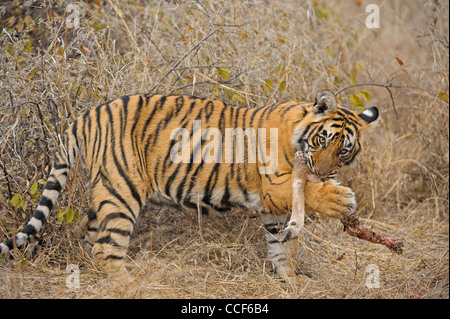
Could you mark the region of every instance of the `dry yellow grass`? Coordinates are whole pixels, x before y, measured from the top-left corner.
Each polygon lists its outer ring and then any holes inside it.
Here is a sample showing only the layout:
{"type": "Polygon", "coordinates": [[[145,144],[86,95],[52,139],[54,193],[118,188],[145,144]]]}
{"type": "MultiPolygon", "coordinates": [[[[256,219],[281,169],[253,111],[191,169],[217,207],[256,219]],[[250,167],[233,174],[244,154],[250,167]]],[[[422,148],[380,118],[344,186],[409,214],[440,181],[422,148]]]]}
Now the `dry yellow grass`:
{"type": "MultiPolygon", "coordinates": [[[[25,251],[15,252],[12,260],[0,260],[0,297],[7,298],[406,298],[449,298],[449,169],[448,38],[449,4],[443,1],[370,1],[380,6],[380,29],[368,29],[364,24],[368,2],[312,1],[301,3],[297,1],[172,1],[110,1],[89,3],[73,2],[78,8],[79,26],[67,29],[67,18],[73,11],[66,13],[52,1],[44,1],[41,8],[7,3],[0,21],[3,29],[0,40],[0,238],[5,239],[31,217],[38,193],[30,194],[31,185],[46,176],[57,136],[71,120],[88,108],[121,95],[142,92],[180,92],[215,98],[251,107],[284,100],[310,100],[315,91],[326,87],[338,93],[341,103],[355,107],[355,103],[376,104],[381,111],[381,121],[364,141],[364,151],[357,164],[342,171],[342,181],[356,191],[361,217],[380,232],[405,239],[404,255],[393,255],[385,247],[360,241],[345,234],[339,221],[315,215],[308,218],[300,238],[299,271],[309,278],[296,287],[287,286],[272,275],[270,262],[265,258],[265,237],[257,212],[241,212],[203,217],[203,240],[199,233],[197,216],[164,208],[148,207],[142,214],[130,247],[128,265],[134,281],[126,286],[117,286],[107,280],[74,236],[74,222],[64,225],[51,218],[40,234],[41,247],[30,259],[25,251]],[[66,288],[66,264],[77,264],[80,268],[80,289],[66,288]],[[368,265],[376,265],[380,274],[379,288],[367,288],[368,265]],[[23,200],[21,208],[14,208],[10,201],[18,193],[23,200]],[[372,85],[347,87],[368,82],[372,85]]],[[[86,209],[89,194],[83,169],[78,169],[56,207],[55,212],[66,206],[80,213],[86,209]]]]}

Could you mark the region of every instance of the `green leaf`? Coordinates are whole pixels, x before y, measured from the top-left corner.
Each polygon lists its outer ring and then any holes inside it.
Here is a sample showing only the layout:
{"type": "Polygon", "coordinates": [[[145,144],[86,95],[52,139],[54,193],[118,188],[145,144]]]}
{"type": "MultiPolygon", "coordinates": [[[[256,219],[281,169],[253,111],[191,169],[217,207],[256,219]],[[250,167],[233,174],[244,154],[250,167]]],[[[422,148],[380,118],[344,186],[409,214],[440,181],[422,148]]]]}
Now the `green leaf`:
{"type": "Polygon", "coordinates": [[[37,67],[33,68],[35,69],[32,69],[30,73],[29,73],[27,77],[32,80],[33,79],[35,74],[37,70],[37,67]]]}
{"type": "Polygon", "coordinates": [[[351,75],[351,80],[352,84],[356,84],[355,75],[355,74],[352,70],[351,75]]]}
{"type": "Polygon", "coordinates": [[[220,76],[226,80],[230,79],[229,78],[230,70],[229,68],[224,68],[220,67],[219,69],[219,67],[217,68],[216,69],[220,76]]]}
{"type": "Polygon", "coordinates": [[[243,101],[243,100],[242,96],[236,93],[233,93],[232,98],[233,103],[237,103],[238,101],[242,103],[243,101]]]}
{"type": "Polygon", "coordinates": [[[74,215],[75,215],[74,211],[70,209],[68,209],[66,216],[66,224],[69,224],[74,219],[74,215]]]}
{"type": "Polygon", "coordinates": [[[11,201],[12,206],[16,209],[22,207],[23,203],[23,199],[21,194],[15,194],[11,200],[10,203],[11,201]]]}
{"type": "Polygon", "coordinates": [[[261,85],[261,88],[263,92],[263,94],[267,95],[268,93],[268,91],[266,85],[261,85]]]}
{"type": "Polygon", "coordinates": [[[326,48],[327,54],[333,57],[335,56],[335,54],[331,46],[327,46],[326,48]]]}
{"type": "Polygon", "coordinates": [[[285,90],[286,82],[284,79],[280,84],[278,88],[280,92],[283,92],[285,90]]]}
{"type": "Polygon", "coordinates": [[[268,87],[271,93],[273,87],[272,84],[271,80],[269,79],[267,79],[264,81],[267,87],[267,89],[268,87]]]}
{"type": "Polygon", "coordinates": [[[448,98],[449,96],[448,94],[444,92],[440,92],[439,95],[441,98],[448,102],[448,98]]]}
{"type": "Polygon", "coordinates": [[[58,211],[57,216],[58,222],[62,223],[65,219],[66,224],[67,224],[71,223],[74,219],[76,216],[78,219],[78,212],[73,210],[68,207],[65,207],[58,211]]]}
{"type": "Polygon", "coordinates": [[[352,104],[356,107],[360,107],[364,105],[362,101],[357,94],[353,94],[350,96],[350,100],[352,104]]]}
{"type": "Polygon", "coordinates": [[[367,101],[370,101],[370,94],[369,92],[365,90],[361,90],[360,92],[363,96],[364,94],[364,96],[367,101]]]}
{"type": "Polygon", "coordinates": [[[65,207],[63,208],[57,212],[57,219],[59,223],[63,223],[62,222],[66,214],[68,209],[70,208],[67,207],[65,207]]]}
{"type": "Polygon", "coordinates": [[[364,64],[362,62],[358,62],[355,66],[355,69],[356,73],[360,73],[364,68],[364,64]]]}
{"type": "Polygon", "coordinates": [[[38,188],[38,182],[35,182],[35,184],[34,182],[30,188],[30,193],[31,195],[35,195],[38,188]]]}

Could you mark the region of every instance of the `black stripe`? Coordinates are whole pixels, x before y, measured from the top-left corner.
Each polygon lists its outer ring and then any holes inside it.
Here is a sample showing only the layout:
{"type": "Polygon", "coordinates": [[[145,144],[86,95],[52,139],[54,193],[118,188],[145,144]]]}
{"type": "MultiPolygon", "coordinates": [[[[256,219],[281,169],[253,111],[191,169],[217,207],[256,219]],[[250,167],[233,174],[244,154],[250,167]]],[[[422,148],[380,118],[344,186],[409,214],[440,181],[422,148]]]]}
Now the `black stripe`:
{"type": "Polygon", "coordinates": [[[134,225],[134,220],[124,213],[120,212],[118,213],[111,213],[106,216],[99,226],[100,231],[101,231],[105,230],[107,225],[110,220],[119,218],[128,220],[129,221],[134,225]]]}
{"type": "Polygon", "coordinates": [[[125,236],[130,236],[131,233],[128,231],[115,228],[109,228],[105,230],[108,231],[111,233],[117,234],[127,237],[125,236]]]}
{"type": "Polygon", "coordinates": [[[36,227],[30,224],[28,224],[22,229],[21,233],[24,233],[28,235],[29,236],[34,236],[37,232],[36,228],[34,228],[36,227]]]}
{"type": "Polygon", "coordinates": [[[283,150],[285,159],[288,164],[292,167],[293,167],[293,164],[288,157],[288,156],[285,149],[283,150]]]}
{"type": "MultiPolygon", "coordinates": [[[[108,142],[108,136],[113,133],[110,133],[110,126],[111,126],[109,122],[106,122],[105,138],[104,147],[99,147],[99,150],[101,150],[101,155],[103,167],[107,167],[107,163],[108,159],[109,151],[110,146],[108,142]]],[[[97,158],[96,163],[100,162],[99,161],[97,158]]],[[[112,127],[111,130],[112,132],[112,127]]]]}
{"type": "MultiPolygon", "coordinates": [[[[78,124],[78,120],[75,120],[73,123],[72,130],[72,134],[74,137],[78,151],[80,149],[79,147],[77,135],[78,124]]],[[[74,154],[74,161],[75,159],[75,152],[74,154]]]]}
{"type": "Polygon", "coordinates": [[[15,239],[12,238],[8,239],[5,243],[6,245],[9,249],[10,250],[14,249],[14,240],[15,239]]]}
{"type": "MultiPolygon", "coordinates": [[[[179,122],[180,124],[186,121],[189,114],[191,114],[191,112],[196,105],[197,100],[193,100],[195,101],[191,102],[190,106],[186,111],[185,115],[183,117],[179,122]]],[[[182,127],[184,127],[183,125],[182,127]]]]}
{"type": "Polygon", "coordinates": [[[271,223],[269,224],[265,224],[264,227],[266,231],[272,234],[278,234],[281,229],[285,227],[284,226],[283,223],[271,223]]]}
{"type": "MultiPolygon", "coordinates": [[[[135,219],[136,219],[134,212],[129,205],[116,191],[112,186],[111,183],[105,175],[100,170],[100,175],[104,184],[105,187],[110,193],[112,195],[120,201],[127,209],[132,215],[134,220],[135,219]]],[[[108,216],[111,215],[110,213],[108,216]]]]}
{"type": "Polygon", "coordinates": [[[138,123],[140,123],[139,118],[140,120],[142,108],[144,102],[144,98],[141,96],[139,96],[139,99],[137,108],[136,108],[134,117],[133,121],[133,125],[131,131],[130,136],[132,140],[132,148],[135,155],[136,153],[139,159],[140,167],[138,167],[139,174],[140,174],[142,178],[142,174],[141,170],[145,171],[146,169],[146,164],[145,160],[141,151],[143,149],[138,146],[138,140],[135,131],[137,127],[138,123]]]}
{"type": "Polygon", "coordinates": [[[53,207],[53,203],[51,199],[43,195],[40,200],[39,203],[39,205],[45,206],[49,208],[50,211],[53,207]]]}
{"type": "Polygon", "coordinates": [[[183,107],[185,102],[184,101],[184,97],[182,96],[180,96],[176,98],[175,102],[176,108],[175,113],[177,117],[179,113],[183,107]]]}
{"type": "Polygon", "coordinates": [[[226,176],[225,187],[225,189],[224,194],[221,200],[221,205],[223,206],[230,207],[231,205],[230,200],[229,202],[231,195],[230,197],[229,186],[229,180],[228,176],[226,176]]]}
{"type": "MultiPolygon", "coordinates": [[[[45,189],[50,190],[55,190],[59,192],[61,192],[62,187],[60,183],[57,180],[55,182],[49,181],[47,181],[45,188],[45,189]]],[[[56,179],[56,177],[54,178],[56,179]]]]}
{"type": "MultiPolygon", "coordinates": [[[[90,133],[90,130],[85,128],[88,123],[90,126],[90,122],[89,111],[86,112],[85,112],[82,119],[83,119],[83,126],[82,133],[84,150],[85,148],[86,150],[87,141],[87,133],[90,133]],[[88,122],[89,120],[89,124],[88,122]]],[[[85,149],[85,153],[86,153],[86,151],[85,149]]]]}
{"type": "Polygon", "coordinates": [[[35,218],[42,222],[44,222],[46,218],[44,213],[40,210],[36,210],[33,216],[35,218]]]}
{"type": "MultiPolygon", "coordinates": [[[[148,117],[146,122],[142,131],[141,142],[143,142],[145,137],[148,133],[148,127],[154,117],[155,112],[163,107],[167,97],[163,95],[164,96],[161,96],[159,100],[153,103],[153,110],[149,117],[148,117]]],[[[156,140],[156,135],[155,138],[156,140]]]]}
{"type": "Polygon", "coordinates": [[[87,214],[89,221],[95,220],[97,218],[97,214],[95,210],[91,209],[89,209],[86,214],[87,214]]]}
{"type": "Polygon", "coordinates": [[[103,206],[103,205],[110,204],[115,206],[116,208],[117,206],[117,204],[109,200],[102,200],[104,201],[100,202],[100,204],[98,208],[98,211],[100,211],[103,206]]]}
{"type": "MultiPolygon", "coordinates": [[[[126,125],[127,123],[126,115],[123,114],[126,108],[124,106],[126,105],[123,105],[119,112],[119,117],[120,125],[119,127],[120,131],[119,138],[119,142],[120,152],[122,156],[122,160],[126,169],[128,170],[128,163],[125,152],[123,139],[124,139],[126,125]]],[[[124,101],[124,98],[121,100],[124,101]]]]}
{"type": "MultiPolygon", "coordinates": [[[[101,106],[100,106],[95,109],[96,115],[96,141],[97,139],[97,133],[99,137],[98,143],[98,147],[96,149],[95,146],[97,144],[94,144],[94,149],[92,150],[96,152],[93,157],[92,161],[96,163],[98,162],[99,155],[102,142],[102,133],[101,114],[101,106]]],[[[107,142],[106,145],[107,147],[107,142]]]]}
{"type": "Polygon", "coordinates": [[[243,165],[237,165],[237,175],[236,180],[238,184],[239,188],[243,194],[246,202],[250,201],[249,200],[249,195],[248,191],[242,182],[243,178],[242,175],[247,176],[246,171],[243,172],[245,173],[242,173],[243,165]]]}
{"type": "Polygon", "coordinates": [[[213,189],[214,190],[218,180],[219,171],[220,163],[216,163],[210,175],[209,175],[207,184],[204,190],[204,193],[203,202],[209,205],[211,205],[210,201],[212,196],[213,189]],[[212,186],[211,184],[212,180],[213,182],[212,186]]]}
{"type": "Polygon", "coordinates": [[[61,169],[67,169],[68,167],[68,165],[64,164],[66,163],[60,164],[54,163],[53,166],[53,168],[58,170],[61,169]]]}
{"type": "Polygon", "coordinates": [[[206,103],[205,107],[206,117],[207,124],[209,121],[209,119],[212,115],[214,111],[215,106],[212,100],[210,100],[206,103]]]}
{"type": "MultiPolygon", "coordinates": [[[[272,198],[271,194],[270,193],[266,193],[263,198],[265,200],[266,198],[270,198],[269,199],[273,206],[274,207],[278,210],[280,211],[284,211],[286,210],[282,209],[276,205],[272,198]]],[[[275,184],[278,185],[280,184],[275,184]]]]}
{"type": "MultiPolygon", "coordinates": [[[[170,176],[167,181],[165,187],[165,193],[170,197],[171,197],[170,190],[172,185],[171,185],[173,181],[177,175],[181,166],[182,165],[177,165],[174,173],[170,175],[170,176]]],[[[176,199],[174,198],[173,198],[174,200],[176,199]]]]}
{"type": "Polygon", "coordinates": [[[113,246],[120,247],[110,236],[111,235],[107,235],[101,238],[98,238],[96,241],[97,244],[108,244],[113,246]]]}
{"type": "Polygon", "coordinates": [[[346,132],[353,136],[355,133],[350,127],[346,126],[345,129],[346,132]]]}

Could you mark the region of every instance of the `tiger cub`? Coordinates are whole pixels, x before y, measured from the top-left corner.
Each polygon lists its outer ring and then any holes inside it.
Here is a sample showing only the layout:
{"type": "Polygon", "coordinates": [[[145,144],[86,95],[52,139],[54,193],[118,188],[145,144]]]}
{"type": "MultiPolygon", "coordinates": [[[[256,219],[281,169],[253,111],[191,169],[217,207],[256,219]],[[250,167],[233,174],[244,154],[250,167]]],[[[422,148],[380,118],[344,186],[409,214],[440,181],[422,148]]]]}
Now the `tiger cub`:
{"type": "Polygon", "coordinates": [[[33,217],[16,236],[0,244],[0,253],[4,253],[25,243],[40,230],[65,184],[70,170],[79,158],[83,159],[89,173],[92,196],[90,208],[81,222],[80,234],[93,244],[92,253],[107,273],[120,279],[127,277],[124,261],[132,231],[145,201],[197,210],[197,204],[204,210],[228,211],[234,208],[242,208],[261,212],[267,234],[268,254],[278,275],[286,279],[295,277],[295,262],[298,240],[294,239],[283,241],[277,240],[276,233],[285,227],[286,217],[292,206],[292,187],[291,176],[295,151],[302,151],[306,164],[310,171],[322,179],[322,183],[305,183],[305,204],[307,209],[335,218],[340,218],[353,212],[356,206],[355,197],[351,189],[340,185],[334,179],[341,165],[351,163],[360,150],[361,133],[374,124],[378,117],[378,108],[372,107],[359,114],[337,103],[336,97],[331,91],[323,90],[316,95],[314,103],[286,102],[255,108],[232,106],[222,102],[193,96],[148,94],[126,96],[91,109],[75,120],[63,135],[61,147],[54,155],[54,162],[43,193],[33,217]]]}

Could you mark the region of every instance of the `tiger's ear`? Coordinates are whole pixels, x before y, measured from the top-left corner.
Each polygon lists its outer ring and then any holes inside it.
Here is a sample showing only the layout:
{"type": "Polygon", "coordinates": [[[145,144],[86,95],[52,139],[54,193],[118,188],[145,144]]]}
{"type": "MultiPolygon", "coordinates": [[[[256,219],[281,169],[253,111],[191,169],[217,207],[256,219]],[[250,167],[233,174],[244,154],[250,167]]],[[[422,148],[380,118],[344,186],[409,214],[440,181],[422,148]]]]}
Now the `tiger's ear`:
{"type": "Polygon", "coordinates": [[[318,115],[325,115],[329,112],[334,111],[337,109],[337,101],[336,97],[332,91],[328,90],[322,90],[316,94],[315,101],[313,107],[313,112],[318,115]]]}
{"type": "Polygon", "coordinates": [[[376,106],[373,106],[368,109],[359,114],[358,113],[359,118],[363,120],[362,122],[364,125],[360,129],[365,130],[374,127],[377,122],[377,120],[379,116],[379,112],[376,106]]]}

